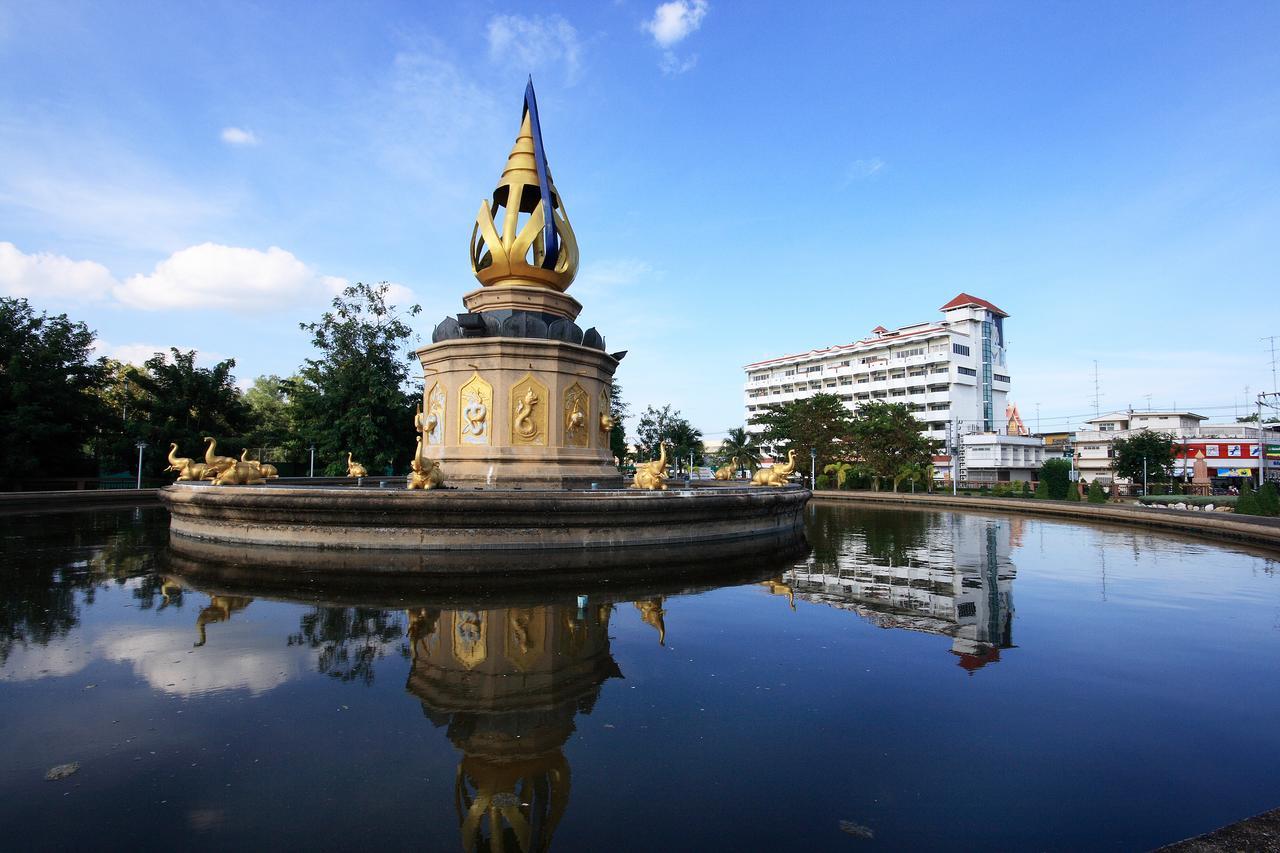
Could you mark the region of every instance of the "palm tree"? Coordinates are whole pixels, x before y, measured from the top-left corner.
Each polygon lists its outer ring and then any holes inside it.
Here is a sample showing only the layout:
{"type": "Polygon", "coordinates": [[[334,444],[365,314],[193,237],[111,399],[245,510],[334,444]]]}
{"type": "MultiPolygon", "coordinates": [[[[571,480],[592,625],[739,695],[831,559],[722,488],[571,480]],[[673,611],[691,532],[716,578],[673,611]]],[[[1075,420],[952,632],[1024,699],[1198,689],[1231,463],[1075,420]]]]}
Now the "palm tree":
{"type": "Polygon", "coordinates": [[[727,436],[720,450],[721,462],[727,461],[737,456],[740,471],[749,468],[758,468],[760,463],[760,448],[755,442],[754,437],[743,428],[735,428],[728,430],[727,436]]]}
{"type": "Polygon", "coordinates": [[[853,471],[855,467],[852,463],[844,462],[836,462],[825,466],[823,470],[827,475],[834,474],[836,478],[836,485],[838,489],[843,487],[849,474],[853,471]]]}

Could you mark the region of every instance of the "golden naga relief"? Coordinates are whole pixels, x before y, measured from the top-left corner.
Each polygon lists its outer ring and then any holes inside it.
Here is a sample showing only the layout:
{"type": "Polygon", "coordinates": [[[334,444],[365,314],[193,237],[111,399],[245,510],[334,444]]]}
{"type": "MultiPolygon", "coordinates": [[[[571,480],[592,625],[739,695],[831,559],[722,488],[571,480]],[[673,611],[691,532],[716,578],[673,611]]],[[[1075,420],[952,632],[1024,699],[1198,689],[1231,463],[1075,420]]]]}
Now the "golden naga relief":
{"type": "Polygon", "coordinates": [[[717,480],[732,480],[738,463],[738,457],[734,456],[730,461],[716,470],[713,477],[717,480]]]}
{"type": "Polygon", "coordinates": [[[452,644],[452,656],[467,669],[473,669],[487,658],[486,633],[486,615],[485,611],[459,610],[454,613],[452,644]]]}
{"type": "Polygon", "coordinates": [[[438,460],[427,459],[422,456],[423,443],[419,436],[414,458],[410,462],[411,470],[407,477],[407,489],[431,490],[443,486],[444,482],[442,471],[438,460]]]}
{"type": "Polygon", "coordinates": [[[530,113],[526,112],[516,141],[492,198],[494,208],[487,199],[482,201],[471,239],[471,262],[473,273],[483,286],[514,285],[547,287],[563,293],[572,282],[578,269],[578,248],[575,236],[547,166],[545,171],[550,200],[544,198],[539,176],[530,113]],[[558,243],[551,268],[544,268],[547,257],[546,233],[549,229],[558,243]],[[530,214],[522,227],[518,225],[521,214],[530,214]],[[546,229],[549,215],[555,228],[546,229]],[[501,214],[501,233],[497,230],[501,214]]]}
{"type": "Polygon", "coordinates": [[[548,397],[547,387],[529,373],[511,388],[511,445],[542,446],[547,445],[548,419],[546,401],[548,397]]]}
{"type": "Polygon", "coordinates": [[[171,448],[168,455],[169,466],[163,470],[178,472],[177,481],[198,481],[204,479],[206,464],[195,461],[191,458],[176,456],[178,444],[171,442],[171,448]]]}
{"type": "Polygon", "coordinates": [[[459,391],[459,436],[461,444],[486,445],[491,444],[491,429],[490,414],[492,410],[493,392],[492,385],[475,372],[459,391]]]}
{"type": "Polygon", "coordinates": [[[426,405],[426,411],[422,412],[420,407],[415,417],[415,428],[424,437],[426,445],[442,445],[444,441],[444,422],[446,406],[446,392],[439,382],[435,382],[425,395],[426,405]]]}
{"type": "Polygon", "coordinates": [[[353,461],[353,454],[349,450],[348,455],[348,468],[346,477],[360,478],[368,476],[367,469],[360,463],[353,461]]]}
{"type": "Polygon", "coordinates": [[[788,479],[796,471],[795,456],[795,450],[789,450],[788,455],[788,462],[784,464],[775,464],[768,468],[762,468],[756,471],[752,479],[752,485],[765,485],[778,487],[787,485],[788,479]]]}
{"type": "Polygon", "coordinates": [[[667,460],[665,450],[665,445],[660,445],[660,455],[658,460],[647,462],[637,463],[633,483],[630,488],[649,490],[666,490],[667,486],[664,481],[667,477],[667,460]]]}
{"type": "Polygon", "coordinates": [[[590,431],[588,426],[590,401],[588,393],[575,381],[564,393],[564,433],[566,446],[585,447],[589,446],[590,431]]]}
{"type": "Polygon", "coordinates": [[[242,450],[240,461],[256,468],[264,480],[269,479],[278,478],[278,471],[274,465],[261,463],[259,460],[251,460],[247,459],[248,448],[242,450]]]}

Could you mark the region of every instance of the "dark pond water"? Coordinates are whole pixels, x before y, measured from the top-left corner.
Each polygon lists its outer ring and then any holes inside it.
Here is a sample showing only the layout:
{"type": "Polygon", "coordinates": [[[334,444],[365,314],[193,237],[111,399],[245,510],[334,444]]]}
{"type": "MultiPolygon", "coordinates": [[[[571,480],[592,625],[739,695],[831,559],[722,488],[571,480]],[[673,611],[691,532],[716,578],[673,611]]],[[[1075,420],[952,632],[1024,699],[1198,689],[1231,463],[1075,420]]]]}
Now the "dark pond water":
{"type": "Polygon", "coordinates": [[[683,592],[667,583],[614,600],[595,591],[582,604],[570,591],[504,601],[500,593],[441,602],[426,591],[394,590],[349,601],[328,590],[323,603],[257,595],[250,584],[192,583],[167,549],[166,514],[157,509],[0,517],[0,834],[5,848],[244,848],[590,850],[1143,849],[1280,806],[1280,565],[1265,553],[1120,529],[968,514],[811,507],[809,557],[754,568],[755,582],[683,592]],[[46,781],[50,768],[73,763],[74,774],[46,781]]]}

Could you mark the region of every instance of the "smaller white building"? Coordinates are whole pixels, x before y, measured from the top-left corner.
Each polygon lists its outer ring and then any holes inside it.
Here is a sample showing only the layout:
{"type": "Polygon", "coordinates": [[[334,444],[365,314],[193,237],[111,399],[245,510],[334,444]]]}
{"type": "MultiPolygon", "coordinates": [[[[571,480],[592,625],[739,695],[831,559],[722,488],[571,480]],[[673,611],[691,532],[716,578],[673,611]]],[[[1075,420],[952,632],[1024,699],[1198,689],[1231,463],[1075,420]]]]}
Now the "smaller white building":
{"type": "Polygon", "coordinates": [[[981,483],[990,482],[1032,481],[1036,479],[1045,458],[1044,442],[1041,437],[990,433],[975,433],[961,436],[959,460],[961,482],[981,483]]]}

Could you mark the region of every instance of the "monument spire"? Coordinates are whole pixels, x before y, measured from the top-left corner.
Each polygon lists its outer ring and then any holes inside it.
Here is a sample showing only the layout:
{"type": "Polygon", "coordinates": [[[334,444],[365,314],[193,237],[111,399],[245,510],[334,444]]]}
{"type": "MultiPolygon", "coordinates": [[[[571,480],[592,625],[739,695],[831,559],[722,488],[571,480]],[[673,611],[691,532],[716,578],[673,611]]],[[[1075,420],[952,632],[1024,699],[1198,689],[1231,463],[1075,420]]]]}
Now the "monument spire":
{"type": "Polygon", "coordinates": [[[525,90],[521,125],[505,167],[490,200],[483,201],[476,219],[471,240],[472,271],[483,287],[538,287],[564,292],[574,280],[578,266],[578,252],[576,240],[560,197],[552,180],[543,145],[535,92],[531,77],[525,90]]]}

